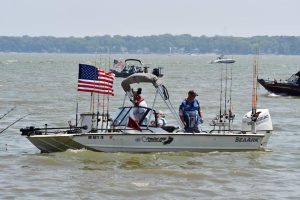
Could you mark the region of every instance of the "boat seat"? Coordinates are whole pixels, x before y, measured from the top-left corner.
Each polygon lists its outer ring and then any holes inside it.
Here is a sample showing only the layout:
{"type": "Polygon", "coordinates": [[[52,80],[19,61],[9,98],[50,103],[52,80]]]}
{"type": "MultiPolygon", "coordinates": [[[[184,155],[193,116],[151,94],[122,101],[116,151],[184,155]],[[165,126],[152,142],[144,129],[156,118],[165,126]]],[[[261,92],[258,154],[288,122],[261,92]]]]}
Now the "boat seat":
{"type": "Polygon", "coordinates": [[[179,128],[180,127],[176,127],[171,125],[165,125],[167,126],[162,126],[161,128],[168,132],[172,133],[173,132],[179,128]]]}

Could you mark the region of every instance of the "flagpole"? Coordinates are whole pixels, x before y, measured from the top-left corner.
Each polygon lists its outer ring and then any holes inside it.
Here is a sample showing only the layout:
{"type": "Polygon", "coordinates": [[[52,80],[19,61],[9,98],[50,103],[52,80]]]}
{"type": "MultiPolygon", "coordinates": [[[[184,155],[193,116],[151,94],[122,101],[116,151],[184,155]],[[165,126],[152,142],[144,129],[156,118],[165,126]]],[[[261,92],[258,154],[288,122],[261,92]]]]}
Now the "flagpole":
{"type": "MultiPolygon", "coordinates": [[[[96,122],[96,129],[98,129],[99,121],[99,107],[100,99],[99,101],[100,96],[99,95],[101,94],[97,93],[97,107],[96,122]]],[[[99,68],[97,66],[97,57],[95,60],[95,66],[97,69],[97,80],[99,76],[98,72],[99,74],[99,68]]],[[[99,53],[99,61],[101,65],[101,53],[99,53]]],[[[98,52],[96,52],[96,55],[98,55],[98,52]]]]}
{"type": "Polygon", "coordinates": [[[109,117],[109,98],[110,100],[109,95],[107,95],[107,106],[106,119],[106,131],[108,129],[109,117]]]}
{"type": "Polygon", "coordinates": [[[98,126],[99,122],[98,124],[99,120],[99,108],[100,100],[100,96],[98,92],[97,105],[97,120],[96,127],[98,130],[98,126]]]}
{"type": "Polygon", "coordinates": [[[78,124],[78,101],[76,104],[76,124],[75,122],[77,128],[78,124]]]}
{"type": "Polygon", "coordinates": [[[92,114],[92,94],[94,93],[91,92],[90,107],[90,111],[92,114]]]}
{"type": "Polygon", "coordinates": [[[105,95],[103,95],[102,102],[102,112],[101,117],[102,115],[101,125],[101,129],[103,129],[104,123],[103,125],[103,121],[105,113],[105,104],[104,106],[105,102],[105,95]]]}

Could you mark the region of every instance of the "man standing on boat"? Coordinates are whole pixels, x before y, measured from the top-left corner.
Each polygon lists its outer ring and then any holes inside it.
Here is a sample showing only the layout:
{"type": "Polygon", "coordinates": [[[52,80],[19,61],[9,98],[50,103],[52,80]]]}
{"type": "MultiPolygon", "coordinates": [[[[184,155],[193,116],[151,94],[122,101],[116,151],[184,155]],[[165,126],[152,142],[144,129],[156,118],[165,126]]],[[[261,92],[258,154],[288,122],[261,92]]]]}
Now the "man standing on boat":
{"type": "Polygon", "coordinates": [[[194,90],[190,90],[188,93],[188,97],[182,102],[179,108],[179,112],[180,118],[182,121],[185,127],[185,132],[194,132],[199,133],[200,131],[199,129],[200,123],[203,123],[204,119],[201,109],[200,105],[197,99],[195,99],[198,95],[194,90]]]}
{"type": "Polygon", "coordinates": [[[134,106],[138,106],[147,107],[147,104],[143,96],[141,96],[142,88],[138,88],[137,91],[133,92],[133,102],[134,106]]]}
{"type": "Polygon", "coordinates": [[[142,107],[147,107],[147,104],[144,98],[141,94],[142,93],[142,89],[140,88],[138,88],[137,91],[133,91],[133,98],[132,103],[133,103],[135,108],[132,109],[133,113],[134,116],[133,116],[135,120],[139,122],[140,120],[143,116],[146,110],[146,109],[142,107]]]}

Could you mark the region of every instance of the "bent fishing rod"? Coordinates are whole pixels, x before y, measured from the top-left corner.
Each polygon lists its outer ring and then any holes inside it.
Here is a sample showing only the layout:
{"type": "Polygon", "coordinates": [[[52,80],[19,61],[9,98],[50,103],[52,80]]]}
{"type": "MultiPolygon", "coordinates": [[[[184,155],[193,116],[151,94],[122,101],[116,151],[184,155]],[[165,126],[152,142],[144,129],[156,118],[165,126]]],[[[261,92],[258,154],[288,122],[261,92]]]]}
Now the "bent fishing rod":
{"type": "Polygon", "coordinates": [[[31,114],[26,114],[28,115],[25,115],[22,117],[18,119],[12,123],[2,130],[1,129],[0,134],[2,133],[10,127],[16,123],[20,121],[29,115],[31,114]]]}
{"type": "Polygon", "coordinates": [[[12,108],[6,113],[2,116],[1,115],[0,120],[10,113],[11,112],[17,107],[15,106],[12,108]]]}

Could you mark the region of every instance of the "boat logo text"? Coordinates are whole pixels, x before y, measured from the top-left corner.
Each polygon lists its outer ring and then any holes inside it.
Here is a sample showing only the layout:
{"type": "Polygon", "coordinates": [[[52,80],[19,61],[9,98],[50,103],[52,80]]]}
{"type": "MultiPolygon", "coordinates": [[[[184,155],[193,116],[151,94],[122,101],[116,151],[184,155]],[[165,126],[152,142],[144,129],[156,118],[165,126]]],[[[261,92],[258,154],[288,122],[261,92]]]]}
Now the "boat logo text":
{"type": "Polygon", "coordinates": [[[173,141],[173,137],[150,137],[151,136],[147,137],[146,136],[142,138],[142,141],[145,142],[154,142],[163,143],[165,145],[169,144],[173,141]]]}
{"type": "Polygon", "coordinates": [[[235,140],[235,142],[258,142],[258,138],[248,137],[236,137],[235,140]]]}

